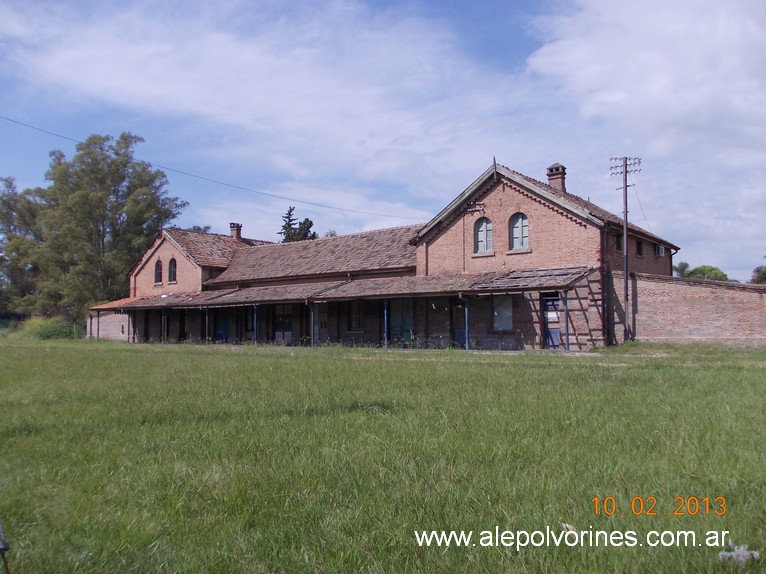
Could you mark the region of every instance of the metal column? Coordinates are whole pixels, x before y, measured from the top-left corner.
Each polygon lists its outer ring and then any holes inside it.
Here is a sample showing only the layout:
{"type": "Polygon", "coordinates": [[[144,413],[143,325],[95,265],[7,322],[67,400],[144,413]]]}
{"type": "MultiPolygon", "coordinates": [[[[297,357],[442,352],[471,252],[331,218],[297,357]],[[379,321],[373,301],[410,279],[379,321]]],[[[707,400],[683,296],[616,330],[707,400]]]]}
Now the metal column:
{"type": "Polygon", "coordinates": [[[384,303],[384,348],[386,349],[388,348],[389,334],[389,300],[385,298],[384,303]]]}
{"type": "Polygon", "coordinates": [[[561,292],[561,296],[563,300],[564,306],[565,333],[565,347],[566,353],[570,351],[569,323],[568,291],[566,291],[561,292]]]}

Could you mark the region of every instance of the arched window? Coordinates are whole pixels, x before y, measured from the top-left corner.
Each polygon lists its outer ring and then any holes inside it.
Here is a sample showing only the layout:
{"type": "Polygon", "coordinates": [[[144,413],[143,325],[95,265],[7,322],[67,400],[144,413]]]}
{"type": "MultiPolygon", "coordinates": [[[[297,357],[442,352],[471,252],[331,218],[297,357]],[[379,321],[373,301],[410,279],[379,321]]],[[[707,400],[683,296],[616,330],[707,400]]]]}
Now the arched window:
{"type": "Polygon", "coordinates": [[[168,282],[176,282],[176,274],[177,266],[175,258],[171,258],[169,262],[168,269],[168,282]]]}
{"type": "Polygon", "coordinates": [[[509,224],[509,244],[511,250],[522,249],[527,249],[529,245],[528,219],[526,215],[522,213],[517,213],[511,217],[509,224]]]}
{"type": "Polygon", "coordinates": [[[492,251],[492,223],[488,218],[483,217],[476,221],[474,228],[474,253],[486,253],[492,251]]]}
{"type": "Polygon", "coordinates": [[[157,260],[155,264],[154,278],[154,282],[157,283],[162,283],[162,264],[161,260],[157,260]]]}

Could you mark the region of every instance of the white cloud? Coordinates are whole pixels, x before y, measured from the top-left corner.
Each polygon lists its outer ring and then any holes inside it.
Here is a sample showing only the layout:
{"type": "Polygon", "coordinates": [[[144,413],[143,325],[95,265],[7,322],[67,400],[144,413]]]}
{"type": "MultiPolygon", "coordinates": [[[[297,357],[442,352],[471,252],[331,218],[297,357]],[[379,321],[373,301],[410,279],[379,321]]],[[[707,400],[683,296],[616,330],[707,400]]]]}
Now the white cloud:
{"type": "MultiPolygon", "coordinates": [[[[100,108],[105,116],[115,110],[155,130],[150,138],[175,147],[156,161],[224,181],[293,198],[372,212],[413,215],[428,220],[490,164],[493,156],[510,167],[543,180],[545,167],[558,160],[569,168],[568,189],[619,213],[621,205],[615,179],[607,176],[610,155],[642,155],[645,171],[635,179],[651,230],[684,247],[678,257],[695,264],[716,264],[743,280],[766,252],[762,237],[766,134],[766,35],[766,5],[758,0],[650,0],[617,6],[610,0],[573,0],[553,5],[539,21],[544,45],[529,58],[525,73],[508,72],[492,56],[480,61],[462,50],[462,22],[418,17],[404,7],[383,8],[349,0],[280,2],[275,1],[185,2],[13,3],[0,1],[0,65],[13,71],[25,90],[56,91],[63,107],[100,108]]],[[[246,227],[272,229],[289,203],[230,192],[190,191],[200,186],[172,174],[174,193],[191,201],[188,224],[211,224],[225,232],[231,219],[241,219],[246,227]]],[[[297,206],[299,216],[313,218],[320,233],[332,227],[340,232],[398,223],[384,218],[297,206]]],[[[488,55],[511,35],[486,37],[488,55]]],[[[634,205],[634,222],[647,225],[634,205]]],[[[508,10],[507,3],[498,2],[495,11],[508,10]]]]}
{"type": "MultiPolygon", "coordinates": [[[[229,20],[214,22],[209,15],[194,16],[159,13],[140,5],[108,13],[93,12],[84,18],[80,12],[60,16],[41,32],[29,38],[6,28],[24,46],[15,57],[18,65],[36,72],[39,81],[100,101],[163,115],[183,115],[247,129],[258,141],[253,150],[261,157],[276,158],[275,166],[285,166],[284,157],[298,157],[308,172],[346,171],[351,163],[363,176],[405,180],[419,161],[428,159],[436,151],[456,156],[456,134],[474,138],[481,125],[488,126],[500,107],[498,100],[475,89],[478,69],[455,50],[450,34],[416,18],[381,15],[351,2],[327,2],[316,5],[293,6],[270,20],[246,15],[236,30],[229,20]]],[[[499,75],[481,81],[492,81],[499,90],[507,80],[499,75]]]]}
{"type": "Polygon", "coordinates": [[[561,94],[576,106],[584,122],[603,124],[599,138],[609,137],[629,155],[643,155],[645,171],[637,180],[643,184],[643,203],[655,211],[658,230],[683,247],[678,257],[696,264],[710,263],[722,267],[739,279],[747,279],[765,248],[762,231],[765,212],[763,175],[766,171],[766,94],[766,37],[761,33],[766,23],[766,5],[756,0],[733,0],[726,2],[690,0],[669,1],[657,0],[617,5],[606,0],[576,0],[559,16],[546,18],[545,28],[550,40],[528,60],[530,70],[554,81],[561,94]]]}

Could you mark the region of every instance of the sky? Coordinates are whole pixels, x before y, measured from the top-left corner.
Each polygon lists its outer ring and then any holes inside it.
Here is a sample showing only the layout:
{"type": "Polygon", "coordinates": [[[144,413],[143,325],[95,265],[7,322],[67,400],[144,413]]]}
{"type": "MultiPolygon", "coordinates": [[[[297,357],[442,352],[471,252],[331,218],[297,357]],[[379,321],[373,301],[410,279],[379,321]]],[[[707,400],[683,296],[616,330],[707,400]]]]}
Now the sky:
{"type": "Polygon", "coordinates": [[[622,211],[621,178],[610,176],[611,157],[641,157],[641,171],[630,175],[629,220],[682,248],[673,260],[718,266],[733,279],[747,281],[755,267],[766,263],[766,34],[766,4],[761,0],[644,0],[627,4],[604,0],[350,0],[116,1],[0,1],[0,177],[14,177],[19,189],[44,185],[51,149],[74,156],[76,143],[91,135],[130,132],[146,140],[136,148],[136,157],[166,170],[169,194],[189,203],[175,225],[210,225],[213,232],[228,233],[229,221],[242,223],[244,236],[277,241],[282,216],[292,204],[299,219],[310,217],[319,235],[427,222],[496,161],[544,182],[547,166],[557,162],[567,167],[567,190],[619,215],[622,211]]]}

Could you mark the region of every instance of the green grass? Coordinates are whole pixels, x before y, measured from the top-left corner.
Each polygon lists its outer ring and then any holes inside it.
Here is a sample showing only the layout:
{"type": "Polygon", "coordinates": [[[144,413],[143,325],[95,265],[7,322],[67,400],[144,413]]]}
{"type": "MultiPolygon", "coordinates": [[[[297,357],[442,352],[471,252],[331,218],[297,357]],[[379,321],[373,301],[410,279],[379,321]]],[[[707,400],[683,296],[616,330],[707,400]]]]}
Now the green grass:
{"type": "MultiPolygon", "coordinates": [[[[735,543],[766,551],[765,350],[633,345],[580,356],[540,354],[467,354],[459,351],[395,352],[335,348],[297,349],[177,345],[151,346],[70,341],[41,342],[0,338],[0,517],[12,542],[8,557],[14,572],[669,572],[734,572],[716,561],[720,548],[531,547],[418,547],[414,530],[475,530],[475,543],[483,530],[559,530],[560,521],[582,529],[635,531],[641,541],[648,530],[729,530],[735,543]],[[726,497],[727,514],[673,517],[674,497],[726,497]],[[636,496],[657,498],[657,516],[632,516],[629,502],[636,496]],[[615,496],[619,509],[613,516],[594,515],[593,497],[615,496]]],[[[762,571],[765,559],[744,571],[762,571]]]]}

